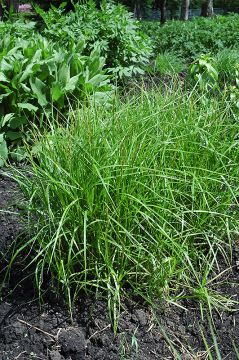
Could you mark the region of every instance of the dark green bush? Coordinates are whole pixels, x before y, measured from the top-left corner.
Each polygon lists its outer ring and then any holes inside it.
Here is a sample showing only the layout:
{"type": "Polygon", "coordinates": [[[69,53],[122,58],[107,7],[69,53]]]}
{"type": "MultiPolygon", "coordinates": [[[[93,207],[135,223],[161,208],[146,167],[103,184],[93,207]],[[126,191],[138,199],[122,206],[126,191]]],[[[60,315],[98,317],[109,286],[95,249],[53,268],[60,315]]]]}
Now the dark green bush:
{"type": "Polygon", "coordinates": [[[22,139],[28,138],[29,128],[29,121],[36,120],[37,125],[41,124],[43,119],[55,109],[65,115],[77,99],[78,104],[86,99],[92,98],[96,101],[106,101],[112,88],[109,84],[110,74],[122,77],[143,73],[143,68],[147,63],[151,53],[150,41],[148,37],[139,31],[137,23],[124,7],[103,3],[102,9],[98,10],[94,2],[90,1],[83,5],[77,4],[74,10],[65,14],[64,5],[46,12],[38,7],[38,12],[43,18],[45,25],[41,35],[36,31],[36,23],[22,21],[0,23],[0,167],[7,157],[10,148],[11,151],[22,144],[22,139]]]}
{"type": "Polygon", "coordinates": [[[57,42],[67,48],[73,43],[84,42],[84,54],[89,55],[92,50],[96,48],[100,51],[100,54],[106,58],[106,66],[109,72],[121,76],[119,77],[130,76],[137,74],[141,74],[144,67],[147,63],[151,54],[151,43],[148,36],[139,31],[138,23],[128,11],[121,5],[106,4],[103,1],[101,10],[98,10],[94,2],[90,2],[82,5],[79,4],[75,5],[75,10],[64,14],[64,8],[53,8],[49,11],[45,12],[38,8],[38,10],[45,23],[44,36],[57,42]]]}
{"type": "Polygon", "coordinates": [[[10,36],[14,39],[17,39],[18,37],[25,38],[31,37],[36,25],[36,23],[32,21],[16,20],[18,21],[10,22],[12,21],[5,22],[1,22],[0,20],[0,52],[3,45],[3,40],[6,36],[10,36]]]}
{"type": "Polygon", "coordinates": [[[162,28],[158,22],[143,22],[142,29],[152,38],[156,53],[161,53],[167,51],[174,52],[181,57],[189,61],[193,60],[198,56],[204,53],[210,53],[214,54],[226,48],[239,48],[239,15],[234,14],[227,16],[219,16],[212,19],[203,18],[199,17],[187,22],[175,21],[168,21],[162,28]]]}

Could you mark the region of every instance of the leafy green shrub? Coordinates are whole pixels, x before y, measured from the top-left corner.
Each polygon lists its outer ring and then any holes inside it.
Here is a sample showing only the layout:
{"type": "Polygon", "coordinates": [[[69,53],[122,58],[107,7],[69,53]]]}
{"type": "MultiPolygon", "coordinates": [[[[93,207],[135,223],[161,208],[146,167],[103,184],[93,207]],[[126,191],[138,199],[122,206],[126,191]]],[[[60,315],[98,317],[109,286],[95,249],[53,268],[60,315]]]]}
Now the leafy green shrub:
{"type": "Polygon", "coordinates": [[[202,55],[191,65],[190,69],[190,73],[194,80],[198,83],[201,90],[206,90],[206,91],[217,88],[218,86],[218,72],[214,64],[214,59],[209,55],[202,55]]]}
{"type": "Polygon", "coordinates": [[[217,94],[217,96],[221,95],[227,97],[231,106],[232,112],[235,108],[238,112],[239,106],[239,60],[238,56],[239,52],[236,50],[229,50],[228,52],[224,51],[218,53],[216,57],[212,57],[211,55],[207,54],[202,55],[190,65],[190,74],[195,83],[199,86],[200,90],[206,92],[211,95],[217,94]]]}
{"type": "Polygon", "coordinates": [[[91,51],[97,48],[102,56],[106,57],[106,64],[107,70],[122,77],[137,74],[141,74],[144,67],[148,62],[151,52],[151,44],[149,39],[146,35],[139,31],[138,23],[133,18],[131,14],[121,5],[114,5],[109,3],[103,2],[101,11],[98,10],[94,2],[88,2],[87,4],[81,5],[75,5],[75,10],[65,14],[63,8],[58,9],[54,8],[47,12],[37,9],[44,21],[46,26],[44,35],[69,49],[72,43],[76,43],[84,41],[84,54],[89,55],[91,51]]]}
{"type": "Polygon", "coordinates": [[[226,48],[239,48],[239,34],[238,30],[239,26],[239,17],[238,13],[233,15],[225,16],[218,16],[212,19],[203,18],[199,17],[187,22],[175,21],[168,21],[162,28],[158,22],[143,22],[142,29],[152,38],[156,53],[162,53],[166,51],[173,52],[188,61],[194,60],[198,56],[209,52],[214,54],[226,48]]]}
{"type": "Polygon", "coordinates": [[[32,36],[32,32],[34,31],[36,24],[35,22],[31,21],[15,20],[17,21],[10,22],[12,21],[2,22],[0,20],[0,50],[1,52],[1,48],[2,40],[3,42],[5,36],[10,36],[16,39],[19,37],[23,38],[23,37],[27,39],[28,38],[32,36]]]}
{"type": "Polygon", "coordinates": [[[66,115],[69,107],[69,101],[73,105],[77,98],[77,102],[91,97],[96,101],[106,102],[112,88],[109,84],[109,78],[102,70],[104,64],[104,60],[99,54],[95,48],[89,56],[82,55],[83,44],[72,45],[68,51],[49,42],[42,36],[35,34],[31,40],[20,39],[17,41],[7,38],[0,57],[0,133],[2,146],[4,150],[1,154],[3,158],[7,157],[4,140],[10,145],[10,149],[15,148],[22,143],[22,138],[26,139],[29,128],[29,121],[35,118],[39,125],[45,116],[52,113],[53,108],[61,112],[66,115]]]}
{"type": "Polygon", "coordinates": [[[229,116],[226,104],[215,101],[206,104],[192,94],[182,95],[179,91],[157,89],[150,93],[142,92],[139,97],[115,105],[111,110],[86,108],[77,113],[75,119],[70,119],[68,128],[54,125],[51,133],[37,136],[37,162],[32,161],[32,176],[19,172],[17,177],[29,201],[29,219],[33,221],[32,238],[27,242],[17,243],[18,250],[15,257],[22,251],[25,255],[31,249],[28,261],[35,266],[37,285],[41,287],[46,271],[59,291],[63,290],[70,303],[82,290],[88,291],[97,289],[108,294],[109,303],[115,311],[122,295],[129,289],[151,301],[155,298],[171,298],[197,294],[196,289],[207,289],[207,280],[210,276],[218,251],[226,258],[233,234],[238,228],[238,214],[233,212],[233,204],[237,203],[239,167],[238,136],[238,126],[229,116]]]}
{"type": "Polygon", "coordinates": [[[29,122],[33,120],[38,124],[42,123],[42,119],[51,112],[53,107],[67,116],[67,105],[90,97],[97,101],[106,102],[113,87],[109,85],[109,74],[124,77],[142,73],[151,53],[150,42],[147,36],[141,33],[136,22],[123,6],[119,6],[103,3],[101,11],[97,10],[94,2],[90,1],[83,5],[76,5],[74,10],[64,15],[64,4],[57,9],[53,7],[48,13],[38,9],[47,26],[41,35],[36,31],[36,23],[22,21],[0,23],[0,139],[1,149],[0,158],[1,164],[7,157],[7,145],[13,156],[12,150],[21,145],[23,140],[29,138],[29,122]]]}
{"type": "Polygon", "coordinates": [[[173,53],[166,52],[162,54],[158,54],[155,61],[154,71],[158,72],[162,75],[174,75],[178,74],[184,70],[185,68],[185,62],[173,53]]]}

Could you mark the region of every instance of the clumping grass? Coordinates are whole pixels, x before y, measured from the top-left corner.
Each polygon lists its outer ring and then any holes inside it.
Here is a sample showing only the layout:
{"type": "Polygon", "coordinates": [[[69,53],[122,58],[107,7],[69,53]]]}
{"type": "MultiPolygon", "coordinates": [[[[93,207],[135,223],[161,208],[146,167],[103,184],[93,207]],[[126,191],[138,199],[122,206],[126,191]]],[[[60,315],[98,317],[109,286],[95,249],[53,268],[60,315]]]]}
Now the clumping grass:
{"type": "Polygon", "coordinates": [[[239,50],[227,49],[221,51],[216,55],[215,60],[215,65],[220,77],[222,81],[227,82],[235,82],[235,72],[236,66],[239,66],[239,50]]]}
{"type": "Polygon", "coordinates": [[[154,70],[158,72],[162,75],[172,75],[170,76],[176,75],[185,70],[186,66],[184,60],[183,60],[173,53],[167,52],[166,52],[162,54],[158,54],[155,61],[154,70]]]}
{"type": "Polygon", "coordinates": [[[144,92],[123,102],[116,100],[112,109],[96,108],[84,108],[73,114],[66,124],[53,123],[51,133],[37,134],[34,154],[31,159],[31,177],[20,169],[16,175],[29,202],[29,222],[32,227],[30,240],[17,244],[17,249],[10,266],[20,253],[26,254],[30,248],[29,264],[34,265],[37,285],[40,291],[46,273],[58,291],[64,291],[70,306],[81,291],[99,291],[108,296],[109,306],[116,322],[122,295],[139,294],[151,303],[158,298],[175,302],[182,297],[190,296],[206,303],[212,299],[217,307],[217,299],[211,289],[213,276],[220,271],[217,254],[221,254],[229,264],[233,234],[238,230],[238,215],[234,213],[237,205],[239,161],[238,125],[230,115],[226,102],[213,100],[208,102],[193,94],[165,88],[144,92]]]}

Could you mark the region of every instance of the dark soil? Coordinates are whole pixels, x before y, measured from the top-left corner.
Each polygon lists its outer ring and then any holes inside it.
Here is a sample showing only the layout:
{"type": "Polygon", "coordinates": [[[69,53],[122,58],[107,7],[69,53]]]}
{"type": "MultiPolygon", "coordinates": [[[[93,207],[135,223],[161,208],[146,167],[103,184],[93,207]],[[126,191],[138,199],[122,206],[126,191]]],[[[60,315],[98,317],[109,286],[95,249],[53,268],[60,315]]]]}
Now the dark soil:
{"type": "MultiPolygon", "coordinates": [[[[95,300],[89,297],[82,296],[74,309],[73,320],[66,308],[55,294],[49,290],[46,294],[44,305],[40,306],[31,278],[22,280],[27,273],[23,268],[22,264],[17,263],[13,269],[10,282],[3,286],[0,308],[0,360],[23,360],[30,359],[57,360],[66,360],[99,359],[116,360],[120,359],[135,360],[177,359],[176,355],[170,350],[167,338],[171,340],[183,359],[206,359],[205,348],[200,333],[201,327],[210,344],[212,345],[207,318],[202,319],[198,304],[186,302],[182,304],[187,310],[174,305],[165,305],[161,304],[156,312],[157,322],[150,307],[135,301],[130,302],[125,300],[116,336],[114,333],[108,315],[107,302],[101,299],[95,300]]],[[[20,212],[19,205],[23,199],[16,183],[0,174],[0,209],[6,212],[0,212],[0,253],[2,270],[6,265],[9,258],[9,247],[21,232],[23,226],[19,216],[20,212]]],[[[237,359],[233,351],[232,342],[239,346],[239,312],[214,312],[214,319],[215,331],[223,358],[230,360],[237,359]]],[[[216,289],[239,301],[239,273],[237,263],[239,256],[239,244],[235,246],[234,259],[234,267],[224,275],[224,284],[216,289]]]]}

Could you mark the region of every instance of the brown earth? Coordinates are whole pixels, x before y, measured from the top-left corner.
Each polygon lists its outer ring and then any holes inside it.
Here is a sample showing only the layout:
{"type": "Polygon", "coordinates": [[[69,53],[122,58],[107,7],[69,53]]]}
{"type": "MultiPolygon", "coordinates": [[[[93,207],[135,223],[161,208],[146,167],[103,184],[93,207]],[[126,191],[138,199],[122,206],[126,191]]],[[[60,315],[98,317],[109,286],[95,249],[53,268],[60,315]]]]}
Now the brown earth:
{"type": "MultiPolygon", "coordinates": [[[[4,283],[0,296],[0,360],[29,360],[33,359],[54,360],[79,360],[83,359],[98,360],[141,360],[172,359],[177,358],[169,348],[167,339],[170,338],[180,354],[182,359],[206,359],[205,348],[200,333],[202,328],[210,344],[212,344],[209,328],[206,317],[202,320],[198,304],[186,301],[181,304],[186,310],[176,306],[163,304],[159,305],[156,312],[157,322],[150,307],[139,301],[124,301],[121,316],[116,334],[114,334],[108,315],[107,302],[103,299],[95,299],[84,295],[80,297],[75,307],[72,320],[60,296],[56,295],[49,284],[45,285],[44,305],[40,306],[30,270],[24,269],[24,260],[17,262],[12,269],[10,281],[4,283]]],[[[15,182],[0,174],[0,250],[1,282],[3,283],[3,275],[10,257],[10,246],[21,232],[24,224],[20,221],[22,195],[15,182]]],[[[215,330],[223,359],[233,360],[238,358],[233,354],[232,342],[239,346],[239,311],[233,312],[221,312],[213,312],[215,330]]],[[[239,246],[237,245],[234,252],[234,266],[230,271],[225,273],[224,283],[217,289],[239,301],[239,273],[237,263],[239,256],[239,246]]]]}

